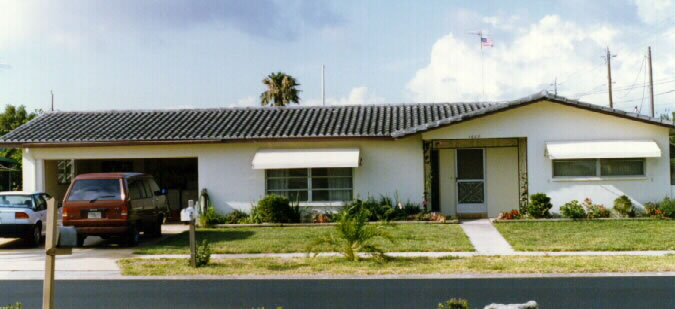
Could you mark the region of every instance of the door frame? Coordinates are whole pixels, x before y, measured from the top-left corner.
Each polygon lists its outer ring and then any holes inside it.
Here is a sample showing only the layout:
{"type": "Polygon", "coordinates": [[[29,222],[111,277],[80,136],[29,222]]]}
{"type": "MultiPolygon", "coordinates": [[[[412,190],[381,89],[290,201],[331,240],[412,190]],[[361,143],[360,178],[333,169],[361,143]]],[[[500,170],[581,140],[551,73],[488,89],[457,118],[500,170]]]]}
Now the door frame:
{"type": "Polygon", "coordinates": [[[455,199],[455,212],[458,216],[464,214],[488,214],[487,203],[487,181],[486,158],[486,148],[480,148],[455,148],[455,190],[456,194],[455,199]],[[482,151],[483,179],[467,179],[459,180],[459,159],[458,150],[469,150],[471,149],[478,149],[482,151]],[[459,190],[459,182],[476,182],[480,180],[483,184],[483,203],[460,203],[459,199],[460,195],[459,190]],[[460,212],[460,205],[480,205],[480,211],[460,212]]]}

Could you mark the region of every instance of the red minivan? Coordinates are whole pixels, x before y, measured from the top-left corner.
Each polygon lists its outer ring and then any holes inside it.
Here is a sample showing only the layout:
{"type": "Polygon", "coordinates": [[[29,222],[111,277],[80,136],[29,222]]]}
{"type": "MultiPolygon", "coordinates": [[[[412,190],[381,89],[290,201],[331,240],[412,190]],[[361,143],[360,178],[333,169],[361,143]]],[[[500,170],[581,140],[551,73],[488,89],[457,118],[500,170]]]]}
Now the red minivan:
{"type": "Polygon", "coordinates": [[[122,237],[127,244],[132,246],[138,243],[141,230],[145,235],[156,236],[161,236],[161,226],[167,217],[169,210],[165,194],[166,190],[161,190],[151,175],[139,173],[94,173],[78,175],[72,182],[65,196],[63,203],[62,217],[64,226],[73,226],[77,229],[78,239],[77,246],[82,246],[87,236],[99,236],[105,239],[111,237],[122,237]]]}

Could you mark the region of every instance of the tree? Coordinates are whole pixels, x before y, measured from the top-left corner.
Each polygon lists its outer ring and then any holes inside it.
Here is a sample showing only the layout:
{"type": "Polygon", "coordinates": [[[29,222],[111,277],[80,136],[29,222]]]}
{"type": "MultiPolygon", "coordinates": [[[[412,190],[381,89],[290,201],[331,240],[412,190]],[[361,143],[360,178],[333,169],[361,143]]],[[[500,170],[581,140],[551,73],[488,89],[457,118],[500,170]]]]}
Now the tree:
{"type": "Polygon", "coordinates": [[[282,72],[275,73],[272,73],[263,80],[263,84],[268,88],[260,95],[261,105],[285,106],[292,103],[299,103],[300,99],[298,95],[301,90],[297,89],[299,85],[295,79],[295,78],[282,72]]]}
{"type": "MultiPolygon", "coordinates": [[[[7,105],[5,109],[4,113],[0,114],[0,136],[4,136],[6,134],[31,120],[38,115],[35,113],[28,113],[23,105],[16,107],[12,105],[7,105]]],[[[6,165],[13,165],[16,169],[21,170],[22,166],[22,152],[20,149],[12,148],[0,148],[0,165],[8,166],[6,165]]],[[[13,179],[20,185],[21,183],[21,173],[20,173],[13,179]]]]}

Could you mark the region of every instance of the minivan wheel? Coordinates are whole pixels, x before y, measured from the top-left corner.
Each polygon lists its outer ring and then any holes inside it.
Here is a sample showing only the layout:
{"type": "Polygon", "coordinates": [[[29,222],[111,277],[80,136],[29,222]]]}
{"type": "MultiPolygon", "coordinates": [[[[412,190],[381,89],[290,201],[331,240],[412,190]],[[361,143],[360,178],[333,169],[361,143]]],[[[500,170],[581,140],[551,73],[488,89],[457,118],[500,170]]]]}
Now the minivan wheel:
{"type": "Polygon", "coordinates": [[[129,230],[126,237],[126,242],[128,246],[134,246],[138,244],[140,240],[140,232],[137,226],[133,225],[129,230]]]}
{"type": "Polygon", "coordinates": [[[40,245],[42,237],[42,229],[40,224],[37,224],[32,227],[30,234],[27,236],[26,240],[29,245],[33,247],[37,247],[40,245]]]}

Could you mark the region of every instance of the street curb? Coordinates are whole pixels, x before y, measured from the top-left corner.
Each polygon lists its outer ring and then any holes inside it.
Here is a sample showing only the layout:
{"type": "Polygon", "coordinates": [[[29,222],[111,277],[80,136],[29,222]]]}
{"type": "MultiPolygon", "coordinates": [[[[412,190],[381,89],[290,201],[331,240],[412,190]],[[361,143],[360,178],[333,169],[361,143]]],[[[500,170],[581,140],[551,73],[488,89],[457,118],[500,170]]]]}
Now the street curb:
{"type": "MultiPolygon", "coordinates": [[[[646,272],[644,273],[582,273],[526,274],[515,274],[511,273],[501,274],[486,274],[474,273],[452,274],[419,274],[397,275],[298,275],[290,276],[268,275],[244,275],[222,276],[210,276],[206,275],[188,276],[110,276],[106,278],[88,278],[56,279],[60,281],[65,280],[394,280],[409,279],[430,280],[453,279],[508,279],[519,278],[524,279],[541,278],[545,279],[564,278],[597,278],[650,277],[675,277],[675,272],[646,272]]],[[[18,280],[35,280],[33,279],[15,279],[18,280]]],[[[15,280],[13,279],[2,279],[5,280],[15,280]]]]}

